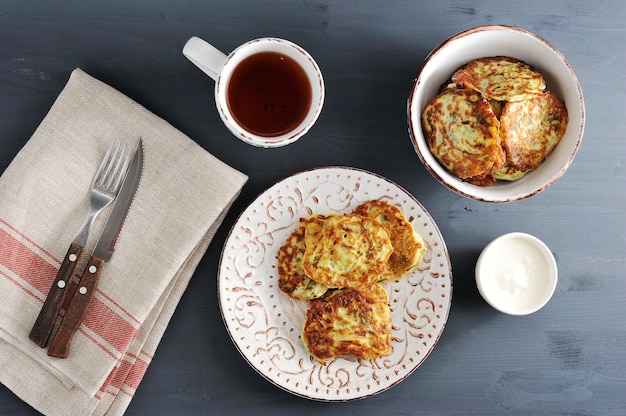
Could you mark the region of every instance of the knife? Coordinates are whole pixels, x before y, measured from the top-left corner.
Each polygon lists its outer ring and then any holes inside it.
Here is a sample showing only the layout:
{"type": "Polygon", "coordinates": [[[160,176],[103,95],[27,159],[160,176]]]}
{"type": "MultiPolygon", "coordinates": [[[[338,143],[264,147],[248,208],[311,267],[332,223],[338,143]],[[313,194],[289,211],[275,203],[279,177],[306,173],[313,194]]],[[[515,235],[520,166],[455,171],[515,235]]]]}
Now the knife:
{"type": "Polygon", "coordinates": [[[108,219],[79,281],[76,289],[73,293],[66,311],[58,328],[51,341],[47,354],[54,357],[67,358],[69,354],[70,345],[86,314],[87,309],[93,297],[105,263],[111,259],[121,230],[140,181],[143,168],[143,144],[141,138],[138,145],[108,219]]]}

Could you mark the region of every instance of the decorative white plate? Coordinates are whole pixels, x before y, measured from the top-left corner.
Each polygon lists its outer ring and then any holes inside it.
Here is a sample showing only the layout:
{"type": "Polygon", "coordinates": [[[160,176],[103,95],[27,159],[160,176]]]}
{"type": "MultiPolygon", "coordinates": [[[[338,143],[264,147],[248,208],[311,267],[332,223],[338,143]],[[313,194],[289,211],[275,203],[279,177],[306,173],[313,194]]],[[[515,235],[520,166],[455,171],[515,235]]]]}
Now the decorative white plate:
{"type": "Polygon", "coordinates": [[[282,180],[260,195],[240,216],[231,230],[223,249],[219,270],[219,302],[224,322],[235,345],[251,366],[272,383],[294,394],[314,400],[329,401],[345,401],[370,396],[388,389],[406,378],[425,360],[436,344],[444,328],[450,308],[452,292],[451,266],[446,246],[434,221],[421,204],[411,195],[393,182],[369,172],[353,168],[329,167],[302,172],[282,180]],[[277,252],[299,223],[300,218],[316,214],[338,214],[350,212],[358,205],[370,199],[382,199],[401,207],[406,217],[426,241],[428,252],[421,267],[399,281],[384,283],[391,301],[393,349],[387,356],[372,360],[361,360],[351,356],[331,359],[323,366],[307,352],[299,338],[309,302],[291,299],[278,289],[277,252]]]}

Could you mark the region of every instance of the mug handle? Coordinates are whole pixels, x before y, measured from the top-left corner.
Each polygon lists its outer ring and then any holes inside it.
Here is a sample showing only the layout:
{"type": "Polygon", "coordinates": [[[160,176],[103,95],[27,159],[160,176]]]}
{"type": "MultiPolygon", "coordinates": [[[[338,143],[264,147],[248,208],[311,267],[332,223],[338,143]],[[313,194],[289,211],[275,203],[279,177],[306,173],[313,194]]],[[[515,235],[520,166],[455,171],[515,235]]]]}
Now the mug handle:
{"type": "Polygon", "coordinates": [[[216,81],[228,56],[207,42],[199,38],[194,36],[187,41],[183,49],[183,55],[187,58],[200,69],[216,81]]]}

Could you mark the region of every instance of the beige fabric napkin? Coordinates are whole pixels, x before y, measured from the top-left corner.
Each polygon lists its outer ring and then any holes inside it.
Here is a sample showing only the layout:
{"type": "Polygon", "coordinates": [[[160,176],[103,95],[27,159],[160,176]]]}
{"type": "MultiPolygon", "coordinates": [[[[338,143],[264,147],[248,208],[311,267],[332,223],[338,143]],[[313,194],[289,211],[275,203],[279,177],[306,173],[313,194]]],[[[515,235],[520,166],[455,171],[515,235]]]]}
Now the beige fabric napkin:
{"type": "MultiPolygon", "coordinates": [[[[171,317],[197,265],[231,205],[248,178],[215,158],[182,133],[129,98],[77,68],[71,75],[68,83],[34,134],[0,178],[0,369],[0,381],[41,413],[52,415],[124,414],[152,358],[171,317]],[[111,261],[106,264],[95,297],[73,342],[68,359],[53,359],[28,339],[28,335],[68,247],[88,211],[89,186],[98,165],[111,141],[118,139],[136,147],[140,136],[144,142],[144,165],[143,176],[111,261]]],[[[85,258],[96,241],[92,233],[85,258]]],[[[100,221],[93,231],[99,231],[103,225],[100,221]]]]}

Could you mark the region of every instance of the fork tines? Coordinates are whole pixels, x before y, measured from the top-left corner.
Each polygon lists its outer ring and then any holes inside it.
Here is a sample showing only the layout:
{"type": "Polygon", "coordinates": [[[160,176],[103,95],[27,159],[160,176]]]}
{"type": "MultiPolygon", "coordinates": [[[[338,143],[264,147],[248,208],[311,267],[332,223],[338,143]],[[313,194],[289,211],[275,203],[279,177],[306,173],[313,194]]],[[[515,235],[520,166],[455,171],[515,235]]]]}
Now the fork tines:
{"type": "Polygon", "coordinates": [[[130,162],[130,150],[126,144],[122,144],[118,142],[114,142],[110,146],[105,156],[106,162],[101,165],[96,175],[98,179],[97,184],[101,187],[114,193],[120,185],[124,176],[122,173],[126,171],[130,162]]]}

